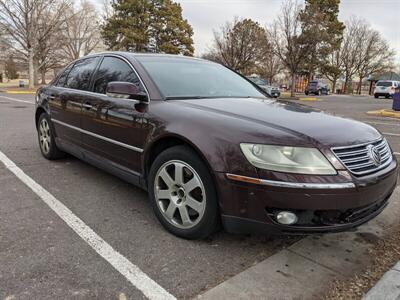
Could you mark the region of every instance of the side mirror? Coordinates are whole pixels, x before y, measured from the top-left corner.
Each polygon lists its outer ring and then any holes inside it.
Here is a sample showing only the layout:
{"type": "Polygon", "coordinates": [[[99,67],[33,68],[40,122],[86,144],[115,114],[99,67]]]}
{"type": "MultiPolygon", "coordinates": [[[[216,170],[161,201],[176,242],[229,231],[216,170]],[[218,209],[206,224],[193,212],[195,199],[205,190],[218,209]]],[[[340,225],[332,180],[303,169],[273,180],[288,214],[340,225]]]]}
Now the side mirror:
{"type": "Polygon", "coordinates": [[[106,92],[107,96],[111,97],[129,99],[137,100],[143,102],[148,102],[149,100],[147,94],[144,92],[139,90],[139,89],[135,84],[127,82],[109,82],[107,85],[106,92]]]}

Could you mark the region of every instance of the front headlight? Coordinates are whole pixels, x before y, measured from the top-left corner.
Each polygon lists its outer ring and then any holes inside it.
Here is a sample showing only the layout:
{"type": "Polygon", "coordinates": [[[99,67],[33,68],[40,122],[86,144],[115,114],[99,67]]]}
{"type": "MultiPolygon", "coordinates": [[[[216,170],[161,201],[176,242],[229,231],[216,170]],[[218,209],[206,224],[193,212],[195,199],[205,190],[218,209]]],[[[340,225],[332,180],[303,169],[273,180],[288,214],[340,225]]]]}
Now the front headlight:
{"type": "Polygon", "coordinates": [[[291,173],[321,175],[332,175],[337,174],[336,170],[333,167],[318,149],[313,148],[267,145],[242,143],[241,142],[240,146],[243,153],[250,163],[256,167],[267,170],[291,173]]]}

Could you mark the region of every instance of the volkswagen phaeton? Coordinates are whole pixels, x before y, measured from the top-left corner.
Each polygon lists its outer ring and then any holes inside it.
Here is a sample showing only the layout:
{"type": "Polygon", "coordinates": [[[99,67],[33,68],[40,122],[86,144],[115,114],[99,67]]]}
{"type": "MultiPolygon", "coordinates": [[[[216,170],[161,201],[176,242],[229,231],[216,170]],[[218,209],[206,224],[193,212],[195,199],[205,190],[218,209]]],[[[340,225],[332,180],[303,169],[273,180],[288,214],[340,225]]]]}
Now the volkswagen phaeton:
{"type": "Polygon", "coordinates": [[[373,127],[360,122],[331,115],[304,105],[271,99],[261,88],[234,71],[217,63],[189,57],[155,54],[139,54],[123,52],[108,52],[87,56],[71,63],[47,86],[41,88],[37,91],[35,120],[41,153],[46,158],[51,160],[61,158],[67,153],[105,170],[148,191],[150,202],[159,221],[170,232],[180,237],[194,239],[207,237],[222,226],[226,231],[236,233],[296,233],[329,232],[348,230],[366,222],[378,215],[385,207],[396,185],[398,173],[398,164],[386,139],[373,127]]]}

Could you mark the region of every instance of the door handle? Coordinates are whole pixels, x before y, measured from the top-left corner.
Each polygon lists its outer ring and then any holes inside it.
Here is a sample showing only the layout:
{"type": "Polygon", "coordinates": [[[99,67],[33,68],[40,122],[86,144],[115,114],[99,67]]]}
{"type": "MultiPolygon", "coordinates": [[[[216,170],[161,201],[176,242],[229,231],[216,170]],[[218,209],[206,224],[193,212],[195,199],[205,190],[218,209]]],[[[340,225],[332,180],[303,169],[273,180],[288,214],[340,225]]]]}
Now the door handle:
{"type": "Polygon", "coordinates": [[[48,98],[50,100],[54,100],[56,97],[53,95],[49,95],[48,98]]]}
{"type": "Polygon", "coordinates": [[[82,105],[83,107],[83,108],[87,110],[90,110],[94,107],[89,103],[91,102],[86,102],[82,105]]]}

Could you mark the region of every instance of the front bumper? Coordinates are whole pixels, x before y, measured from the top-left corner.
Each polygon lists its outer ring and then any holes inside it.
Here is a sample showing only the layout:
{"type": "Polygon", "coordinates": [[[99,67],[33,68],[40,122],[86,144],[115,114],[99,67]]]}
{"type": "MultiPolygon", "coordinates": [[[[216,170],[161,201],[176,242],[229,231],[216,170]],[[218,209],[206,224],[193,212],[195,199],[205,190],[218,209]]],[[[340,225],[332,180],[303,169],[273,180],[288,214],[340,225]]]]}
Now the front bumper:
{"type": "Polygon", "coordinates": [[[380,97],[393,97],[394,93],[395,92],[375,92],[374,95],[380,97]]]}
{"type": "Polygon", "coordinates": [[[216,174],[223,225],[228,232],[237,233],[275,233],[279,232],[294,233],[333,232],[344,231],[358,226],[372,219],[384,210],[396,185],[398,174],[398,167],[395,159],[388,167],[372,175],[359,178],[354,177],[352,182],[347,186],[342,183],[337,185],[333,184],[297,184],[290,185],[268,184],[268,180],[262,181],[266,184],[258,184],[241,182],[228,179],[226,174],[222,173],[216,174]],[[283,210],[295,212],[299,217],[299,221],[294,225],[282,225],[276,222],[275,217],[276,213],[283,210]]]}

